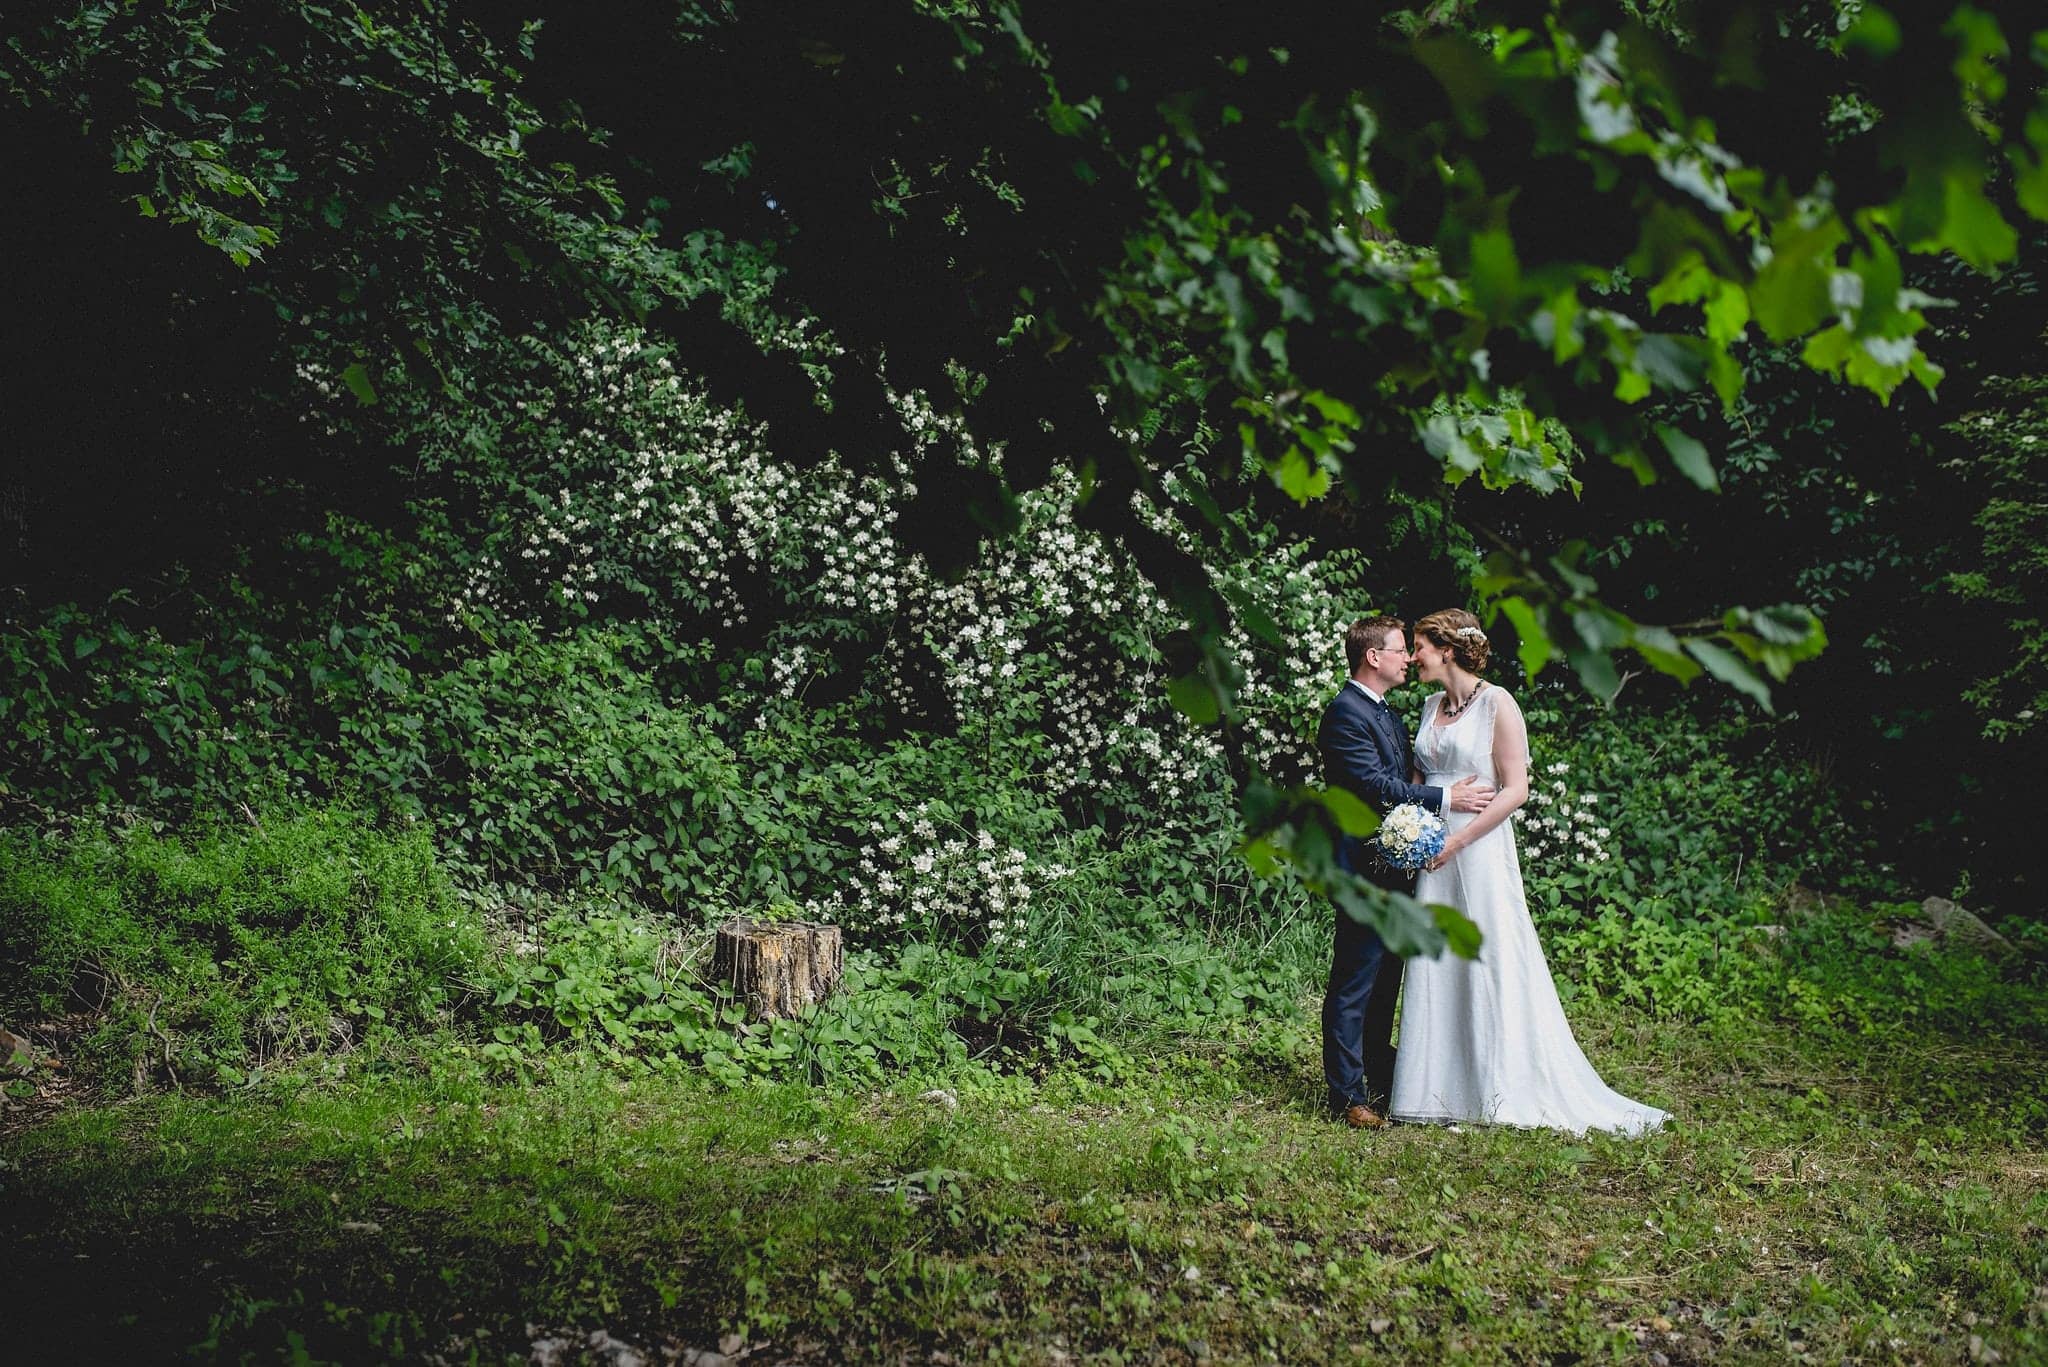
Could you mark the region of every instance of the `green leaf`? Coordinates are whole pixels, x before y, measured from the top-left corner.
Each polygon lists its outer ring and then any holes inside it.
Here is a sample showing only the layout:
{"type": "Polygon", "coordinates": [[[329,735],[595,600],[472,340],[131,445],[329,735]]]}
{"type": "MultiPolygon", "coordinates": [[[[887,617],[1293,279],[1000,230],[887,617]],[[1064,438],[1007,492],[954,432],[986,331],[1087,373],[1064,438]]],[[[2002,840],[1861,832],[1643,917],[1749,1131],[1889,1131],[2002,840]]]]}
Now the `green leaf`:
{"type": "Polygon", "coordinates": [[[362,405],[373,406],[377,404],[378,398],[365,365],[359,361],[351,364],[342,371],[341,378],[362,405]]]}
{"type": "Polygon", "coordinates": [[[1605,703],[1620,691],[1621,682],[1609,652],[1610,634],[1615,634],[1611,623],[1599,614],[1587,611],[1570,613],[1562,644],[1566,657],[1585,687],[1605,703]]]}
{"type": "Polygon", "coordinates": [[[1567,642],[1565,649],[1565,656],[1585,688],[1605,704],[1620,691],[1621,681],[1610,656],[1604,651],[1590,649],[1578,642],[1567,642]]]}
{"type": "Polygon", "coordinates": [[[1198,671],[1176,677],[1167,684],[1168,698],[1177,710],[1199,725],[1213,725],[1221,717],[1221,705],[1213,684],[1198,671]]]}
{"type": "Polygon", "coordinates": [[[2036,219],[2048,220],[2048,111],[2037,109],[2025,121],[2025,145],[2016,143],[2008,148],[2008,157],[2013,167],[2015,195],[2022,209],[2036,219]]]}
{"type": "Polygon", "coordinates": [[[1443,933],[1448,950],[1457,957],[1469,960],[1477,959],[1483,940],[1483,934],[1473,921],[1452,906],[1432,903],[1429,907],[1437,929],[1443,933]]]}
{"type": "Polygon", "coordinates": [[[1802,350],[1802,360],[1808,367],[1826,374],[1840,375],[1851,358],[1855,345],[1853,335],[1847,327],[1838,324],[1809,337],[1802,350]]]}
{"type": "Polygon", "coordinates": [[[1289,807],[1290,798],[1287,792],[1263,777],[1254,776],[1244,787],[1240,808],[1246,827],[1253,831],[1263,831],[1280,820],[1289,807]]]}
{"type": "Polygon", "coordinates": [[[1816,224],[1780,229],[1774,236],[1772,259],[1758,271],[1749,293],[1753,317],[1769,338],[1782,342],[1805,336],[1835,312],[1830,287],[1835,250],[1846,237],[1846,230],[1837,219],[1827,218],[1816,224]]]}
{"type": "Polygon", "coordinates": [[[1876,58],[1883,59],[1892,57],[1901,46],[1902,34],[1898,21],[1882,7],[1871,4],[1865,5],[1840,40],[1844,48],[1861,50],[1876,58]]]}
{"type": "Polygon", "coordinates": [[[1646,334],[1637,342],[1634,355],[1635,365],[1659,389],[1684,392],[1696,388],[1707,373],[1705,345],[1696,338],[1662,334],[1646,334]]]}
{"type": "Polygon", "coordinates": [[[1696,639],[1685,642],[1685,649],[1705,667],[1706,671],[1720,681],[1756,699],[1766,712],[1773,711],[1769,688],[1738,654],[1712,641],[1696,639]]]}
{"type": "Polygon", "coordinates": [[[1488,320],[1498,322],[1511,313],[1519,289],[1520,269],[1512,239],[1506,231],[1497,229],[1476,233],[1471,240],[1470,284],[1474,301],[1488,320]]]}
{"type": "Polygon", "coordinates": [[[1781,645],[1811,647],[1816,654],[1825,641],[1825,634],[1818,617],[1810,608],[1795,604],[1778,604],[1759,609],[1735,609],[1726,614],[1724,622],[1731,630],[1746,629],[1752,630],[1765,641],[1781,645]]]}
{"type": "Polygon", "coordinates": [[[1711,460],[1703,443],[1690,435],[1674,427],[1659,425],[1656,430],[1677,469],[1698,487],[1713,492],[1719,492],[1718,479],[1711,460]]]}
{"type": "Polygon", "coordinates": [[[1576,290],[1566,289],[1550,297],[1544,310],[1538,313],[1532,322],[1537,340],[1551,348],[1553,360],[1560,365],[1580,354],[1585,348],[1584,338],[1576,324],[1579,308],[1576,290]]]}
{"type": "Polygon", "coordinates": [[[1527,675],[1532,681],[1545,665],[1556,656],[1555,647],[1535,607],[1519,595],[1500,600],[1496,607],[1509,619],[1518,637],[1517,655],[1527,675]]]}
{"type": "Polygon", "coordinates": [[[1631,643],[1634,649],[1654,668],[1660,672],[1678,679],[1682,683],[1689,683],[1700,674],[1700,667],[1683,653],[1683,649],[1676,637],[1665,628],[1638,625],[1634,631],[1631,643]]]}
{"type": "Polygon", "coordinates": [[[1277,848],[1270,840],[1260,839],[1248,842],[1242,847],[1241,855],[1257,876],[1264,878],[1272,877],[1280,871],[1283,862],[1277,848]]]}
{"type": "Polygon", "coordinates": [[[1350,835],[1363,837],[1373,834],[1381,825],[1381,818],[1375,810],[1354,794],[1341,788],[1332,787],[1321,792],[1319,796],[1322,803],[1337,821],[1341,829],[1350,835]]]}
{"type": "Polygon", "coordinates": [[[1478,471],[1484,463],[1484,455],[1472,446],[1456,418],[1450,413],[1438,412],[1418,421],[1418,431],[1426,450],[1444,463],[1456,474],[1450,481],[1456,483],[1459,477],[1478,471]]]}
{"type": "Polygon", "coordinates": [[[1278,648],[1287,649],[1287,635],[1264,605],[1248,592],[1237,586],[1223,585],[1222,591],[1230,606],[1235,620],[1252,636],[1278,648]]]}
{"type": "Polygon", "coordinates": [[[1597,580],[1577,568],[1588,547],[1584,541],[1575,541],[1568,544],[1549,561],[1552,570],[1573,594],[1587,596],[1595,595],[1598,590],[1597,580]]]}
{"type": "Polygon", "coordinates": [[[1290,445],[1284,454],[1269,469],[1274,482],[1298,504],[1306,504],[1327,494],[1331,486],[1331,475],[1320,463],[1310,461],[1299,445],[1290,445]]]}
{"type": "Polygon", "coordinates": [[[1640,486],[1648,486],[1656,482],[1657,477],[1655,468],[1641,450],[1632,445],[1623,445],[1610,452],[1610,458],[1613,463],[1634,474],[1640,486]]]}
{"type": "Polygon", "coordinates": [[[1988,271],[2013,257],[2017,252],[2018,234],[1983,193],[1980,180],[1972,174],[1952,172],[1946,179],[1944,194],[1944,219],[1935,246],[1946,247],[1980,270],[1988,271]]]}
{"type": "Polygon", "coordinates": [[[1709,337],[1719,344],[1726,345],[1740,339],[1750,319],[1750,303],[1747,295],[1740,285],[1729,281],[1721,281],[1706,301],[1704,309],[1709,337]]]}
{"type": "Polygon", "coordinates": [[[1330,896],[1337,909],[1358,923],[1375,929],[1391,952],[1406,957],[1436,955],[1446,946],[1446,936],[1429,910],[1407,895],[1374,886],[1353,875],[1345,874],[1330,889],[1330,896]]]}
{"type": "Polygon", "coordinates": [[[1304,394],[1303,401],[1316,408],[1326,421],[1343,427],[1356,428],[1361,424],[1361,417],[1353,406],[1339,398],[1319,390],[1310,390],[1304,394]]]}
{"type": "Polygon", "coordinates": [[[1722,401],[1724,411],[1733,414],[1745,383],[1745,376],[1741,363],[1726,350],[1715,352],[1709,363],[1709,377],[1711,384],[1722,401]]]}

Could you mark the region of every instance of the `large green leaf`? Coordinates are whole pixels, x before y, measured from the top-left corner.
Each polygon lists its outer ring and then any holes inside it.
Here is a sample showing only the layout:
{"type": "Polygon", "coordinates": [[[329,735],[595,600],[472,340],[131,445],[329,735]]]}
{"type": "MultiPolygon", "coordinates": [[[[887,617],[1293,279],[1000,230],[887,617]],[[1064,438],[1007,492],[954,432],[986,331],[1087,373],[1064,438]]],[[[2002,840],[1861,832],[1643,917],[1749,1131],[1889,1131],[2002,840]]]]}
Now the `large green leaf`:
{"type": "Polygon", "coordinates": [[[1674,427],[1660,425],[1656,430],[1674,464],[1685,477],[1702,489],[1718,492],[1719,482],[1712,462],[1703,443],[1690,435],[1674,427]]]}
{"type": "Polygon", "coordinates": [[[366,367],[362,362],[356,361],[347,366],[342,372],[340,378],[363,406],[377,405],[378,397],[366,367]]]}
{"type": "Polygon", "coordinates": [[[1693,640],[1685,643],[1686,650],[1696,658],[1712,676],[1752,697],[1768,712],[1773,710],[1769,688],[1740,655],[1711,641],[1693,640]]]}
{"type": "Polygon", "coordinates": [[[1429,909],[1438,930],[1444,934],[1447,949],[1455,956],[1470,960],[1478,958],[1485,937],[1475,923],[1457,908],[1442,904],[1430,904],[1429,909]]]}
{"type": "Polygon", "coordinates": [[[1526,673],[1532,680],[1555,655],[1554,645],[1535,608],[1525,599],[1518,596],[1508,596],[1496,604],[1500,612],[1507,616],[1517,635],[1517,655],[1526,673]]]}
{"type": "Polygon", "coordinates": [[[1404,957],[1436,957],[1446,948],[1448,937],[1430,910],[1403,893],[1377,887],[1348,873],[1332,887],[1330,896],[1340,912],[1377,932],[1391,952],[1404,957]]]}
{"type": "Polygon", "coordinates": [[[1989,270],[2012,259],[2018,248],[2018,234],[1982,190],[1981,171],[1950,174],[1944,185],[1944,217],[1938,237],[1920,245],[1947,248],[1980,270],[1989,270]]]}
{"type": "Polygon", "coordinates": [[[1341,788],[1331,787],[1320,792],[1320,800],[1347,834],[1362,837],[1371,835],[1378,830],[1381,820],[1379,814],[1369,805],[1350,792],[1341,788]]]}
{"type": "Polygon", "coordinates": [[[1167,683],[1167,691],[1170,702],[1181,713],[1199,725],[1214,725],[1222,715],[1221,701],[1211,681],[1202,672],[1192,672],[1174,678],[1167,683]]]}

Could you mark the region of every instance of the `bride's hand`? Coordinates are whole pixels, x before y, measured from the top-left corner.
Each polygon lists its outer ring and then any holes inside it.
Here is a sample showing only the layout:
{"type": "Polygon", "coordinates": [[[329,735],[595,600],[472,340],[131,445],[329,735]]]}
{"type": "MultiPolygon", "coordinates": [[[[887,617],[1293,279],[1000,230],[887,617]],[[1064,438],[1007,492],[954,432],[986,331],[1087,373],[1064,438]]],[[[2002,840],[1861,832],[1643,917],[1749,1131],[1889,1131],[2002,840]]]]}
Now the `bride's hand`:
{"type": "Polygon", "coordinates": [[[1454,838],[1447,841],[1441,852],[1424,866],[1425,870],[1432,872],[1439,871],[1457,855],[1463,844],[1454,838]]]}

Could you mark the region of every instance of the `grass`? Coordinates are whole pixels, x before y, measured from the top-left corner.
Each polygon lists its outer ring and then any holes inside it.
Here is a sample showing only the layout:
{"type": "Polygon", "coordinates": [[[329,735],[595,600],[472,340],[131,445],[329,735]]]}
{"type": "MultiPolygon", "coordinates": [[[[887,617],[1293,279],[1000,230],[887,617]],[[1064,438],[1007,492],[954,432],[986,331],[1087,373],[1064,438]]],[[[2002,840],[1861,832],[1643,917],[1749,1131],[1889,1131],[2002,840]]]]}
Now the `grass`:
{"type": "Polygon", "coordinates": [[[567,1361],[601,1358],[588,1336],[600,1330],[660,1361],[720,1346],[765,1361],[1657,1361],[2048,1361],[2048,1087],[2036,1047],[1899,1031],[1877,1039],[1763,1022],[1713,1029],[1663,1022],[1582,999],[1573,1009],[1584,1044],[1612,1083],[1678,1114],[1675,1129],[1644,1141],[1412,1127],[1358,1135],[1320,1119],[1314,1029],[1306,1013],[1247,1026],[1235,1041],[1156,1052],[1114,1083],[1058,1071],[1038,1081],[971,1070],[860,1094],[620,1079],[564,1061],[535,1083],[509,1086],[437,1046],[376,1077],[302,1077],[231,1095],[80,1105],[0,1140],[0,1248],[11,1249],[12,1341],[36,1359],[530,1361],[536,1340],[563,1339],[567,1361]]]}

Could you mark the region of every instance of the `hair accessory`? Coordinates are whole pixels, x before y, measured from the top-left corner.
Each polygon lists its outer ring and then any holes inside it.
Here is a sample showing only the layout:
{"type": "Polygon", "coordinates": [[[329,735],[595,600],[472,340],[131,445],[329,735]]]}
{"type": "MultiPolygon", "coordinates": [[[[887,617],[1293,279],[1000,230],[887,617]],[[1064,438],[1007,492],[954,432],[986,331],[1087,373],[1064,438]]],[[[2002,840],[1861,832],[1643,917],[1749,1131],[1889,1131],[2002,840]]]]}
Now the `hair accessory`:
{"type": "Polygon", "coordinates": [[[1453,634],[1460,637],[1473,636],[1479,637],[1482,641],[1486,639],[1485,634],[1478,626],[1465,626],[1457,629],[1453,634]]]}

